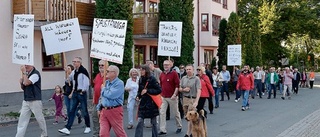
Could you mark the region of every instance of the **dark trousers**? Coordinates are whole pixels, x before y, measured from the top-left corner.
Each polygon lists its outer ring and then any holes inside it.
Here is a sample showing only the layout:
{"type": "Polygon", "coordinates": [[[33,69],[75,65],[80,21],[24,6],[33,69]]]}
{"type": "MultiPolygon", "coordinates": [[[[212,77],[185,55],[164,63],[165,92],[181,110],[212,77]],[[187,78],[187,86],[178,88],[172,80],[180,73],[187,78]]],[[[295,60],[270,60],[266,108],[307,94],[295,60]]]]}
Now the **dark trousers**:
{"type": "Polygon", "coordinates": [[[228,87],[228,83],[227,82],[223,82],[223,86],[221,88],[221,101],[225,100],[224,99],[224,92],[226,92],[228,99],[229,100],[230,99],[228,87]]]}
{"type": "Polygon", "coordinates": [[[269,92],[268,94],[268,98],[269,100],[271,96],[271,92],[273,89],[273,94],[275,99],[276,97],[276,84],[270,84],[269,92]]]}
{"type": "Polygon", "coordinates": [[[204,112],[205,116],[207,116],[207,112],[204,108],[205,102],[207,99],[207,97],[200,97],[198,103],[197,107],[196,107],[198,112],[203,109],[205,113],[204,112]]]}
{"type": "Polygon", "coordinates": [[[82,116],[84,117],[86,127],[90,127],[90,120],[88,111],[87,106],[87,93],[85,92],[81,94],[78,92],[74,92],[72,97],[71,106],[71,110],[69,115],[68,116],[69,118],[66,126],[65,127],[70,130],[74,122],[74,120],[79,103],[80,103],[81,107],[82,116]]]}
{"type": "Polygon", "coordinates": [[[210,93],[209,98],[207,98],[208,100],[208,108],[210,112],[213,112],[214,105],[213,104],[213,97],[210,93]]]}
{"type": "Polygon", "coordinates": [[[313,85],[314,81],[309,81],[310,85],[311,90],[313,87],[313,85]]]}
{"type": "Polygon", "coordinates": [[[298,80],[293,80],[292,87],[293,90],[295,94],[298,94],[299,82],[298,80]]]}

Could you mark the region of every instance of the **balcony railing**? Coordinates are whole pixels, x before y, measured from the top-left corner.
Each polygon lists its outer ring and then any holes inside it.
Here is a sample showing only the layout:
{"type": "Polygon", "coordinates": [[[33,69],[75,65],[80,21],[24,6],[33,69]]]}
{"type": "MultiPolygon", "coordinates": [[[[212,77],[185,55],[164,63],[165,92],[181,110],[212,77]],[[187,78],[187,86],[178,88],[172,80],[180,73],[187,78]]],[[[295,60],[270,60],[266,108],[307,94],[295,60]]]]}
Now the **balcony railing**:
{"type": "Polygon", "coordinates": [[[158,13],[150,13],[144,12],[146,13],[133,13],[134,17],[134,23],[133,34],[136,35],[154,35],[158,34],[158,13]]]}
{"type": "Polygon", "coordinates": [[[13,14],[34,14],[36,22],[37,21],[60,21],[78,17],[79,21],[79,24],[84,25],[91,26],[93,25],[93,21],[95,10],[95,5],[92,3],[88,3],[76,2],[76,0],[13,0],[13,14]]]}

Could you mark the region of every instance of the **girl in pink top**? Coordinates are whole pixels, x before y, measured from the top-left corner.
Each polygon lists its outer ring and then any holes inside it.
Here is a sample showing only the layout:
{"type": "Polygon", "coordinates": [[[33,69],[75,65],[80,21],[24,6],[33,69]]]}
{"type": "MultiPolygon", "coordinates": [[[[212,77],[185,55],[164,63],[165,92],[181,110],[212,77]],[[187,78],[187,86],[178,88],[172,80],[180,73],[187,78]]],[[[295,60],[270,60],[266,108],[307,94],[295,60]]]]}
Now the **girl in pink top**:
{"type": "Polygon", "coordinates": [[[63,106],[63,98],[62,89],[58,84],[55,88],[55,92],[52,97],[52,98],[49,99],[50,102],[52,99],[55,100],[56,111],[55,118],[55,122],[52,124],[58,124],[58,119],[59,117],[63,117],[65,120],[64,119],[65,123],[67,121],[67,117],[63,114],[62,110],[63,106]]]}

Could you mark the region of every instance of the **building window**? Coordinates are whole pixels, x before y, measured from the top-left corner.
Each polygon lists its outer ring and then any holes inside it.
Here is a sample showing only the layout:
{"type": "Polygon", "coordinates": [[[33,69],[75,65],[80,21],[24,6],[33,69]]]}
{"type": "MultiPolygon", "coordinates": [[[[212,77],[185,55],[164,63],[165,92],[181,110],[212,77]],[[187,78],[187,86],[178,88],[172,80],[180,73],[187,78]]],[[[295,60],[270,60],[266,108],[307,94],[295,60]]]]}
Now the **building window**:
{"type": "Polygon", "coordinates": [[[223,0],[223,8],[227,9],[228,4],[226,3],[228,3],[227,0],[223,0]]]}
{"type": "Polygon", "coordinates": [[[149,12],[153,12],[152,13],[154,12],[158,12],[158,4],[154,2],[150,2],[149,7],[149,12]]]}
{"type": "Polygon", "coordinates": [[[141,66],[139,65],[142,65],[145,61],[145,46],[139,46],[135,45],[134,54],[134,67],[137,68],[141,66]]]}
{"type": "Polygon", "coordinates": [[[221,3],[221,0],[212,0],[219,3],[221,3]]]}
{"type": "Polygon", "coordinates": [[[158,61],[158,57],[157,53],[158,51],[158,47],[156,46],[150,46],[150,60],[152,60],[155,66],[158,66],[159,65],[158,61]]]}
{"type": "Polygon", "coordinates": [[[145,5],[144,0],[136,0],[135,5],[135,13],[141,13],[145,12],[145,7],[144,9],[145,5]]]}
{"type": "Polygon", "coordinates": [[[213,27],[212,31],[212,35],[214,36],[218,36],[219,34],[219,25],[221,20],[221,16],[219,16],[212,14],[212,29],[213,27]]]}
{"type": "Polygon", "coordinates": [[[211,64],[213,58],[214,52],[214,50],[210,49],[205,49],[204,52],[204,63],[207,64],[211,64]]]}
{"type": "Polygon", "coordinates": [[[201,31],[209,31],[208,22],[208,14],[201,14],[201,22],[202,26],[201,24],[202,28],[201,26],[201,31]]]}
{"type": "Polygon", "coordinates": [[[56,54],[47,56],[46,53],[45,47],[43,39],[41,41],[42,45],[41,43],[42,49],[42,55],[43,69],[41,70],[63,70],[63,54],[61,53],[56,54]]]}

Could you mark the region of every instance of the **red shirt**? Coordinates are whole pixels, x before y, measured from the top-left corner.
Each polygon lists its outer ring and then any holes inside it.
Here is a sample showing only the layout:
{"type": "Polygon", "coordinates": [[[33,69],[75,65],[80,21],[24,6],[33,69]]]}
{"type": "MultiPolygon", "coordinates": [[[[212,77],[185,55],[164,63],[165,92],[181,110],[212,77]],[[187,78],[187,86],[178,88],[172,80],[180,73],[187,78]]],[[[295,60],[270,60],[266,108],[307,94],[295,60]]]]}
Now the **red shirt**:
{"type": "Polygon", "coordinates": [[[160,85],[162,89],[161,96],[165,98],[171,98],[176,88],[179,88],[179,84],[180,82],[179,77],[176,71],[171,71],[167,73],[166,72],[162,72],[160,75],[160,85]]]}
{"type": "Polygon", "coordinates": [[[249,72],[245,73],[241,72],[241,73],[238,80],[236,88],[238,90],[253,90],[254,88],[254,79],[252,73],[249,72]]]}
{"type": "Polygon", "coordinates": [[[101,90],[101,86],[103,83],[103,75],[102,77],[101,73],[98,73],[95,78],[93,82],[94,82],[94,93],[93,102],[94,104],[98,104],[99,98],[100,98],[101,90]]]}
{"type": "Polygon", "coordinates": [[[210,95],[211,94],[213,96],[215,96],[214,90],[211,84],[209,77],[207,75],[203,74],[202,76],[199,76],[201,83],[201,93],[200,97],[209,97],[210,95]],[[210,94],[209,93],[210,91],[210,94]]]}

